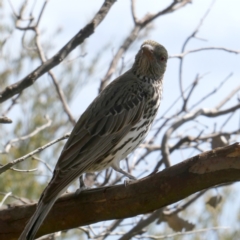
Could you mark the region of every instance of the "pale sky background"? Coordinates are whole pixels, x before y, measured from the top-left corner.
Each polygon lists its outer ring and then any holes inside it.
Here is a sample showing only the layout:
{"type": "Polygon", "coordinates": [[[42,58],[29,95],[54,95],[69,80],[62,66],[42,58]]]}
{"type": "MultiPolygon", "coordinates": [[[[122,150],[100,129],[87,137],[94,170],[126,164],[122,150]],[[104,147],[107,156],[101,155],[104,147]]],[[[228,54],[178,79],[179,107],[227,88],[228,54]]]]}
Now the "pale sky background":
{"type": "MultiPolygon", "coordinates": [[[[114,5],[107,16],[97,29],[96,32],[87,39],[87,45],[85,61],[89,61],[109,42],[111,45],[104,54],[99,65],[98,71],[94,74],[93,79],[86,79],[90,82],[76,95],[74,100],[70,105],[72,112],[77,119],[80,115],[98,93],[99,81],[105,74],[108,68],[110,58],[133,27],[133,23],[130,8],[130,1],[126,0],[118,0],[114,5]]],[[[240,55],[232,54],[222,51],[205,51],[187,56],[184,63],[184,87],[188,86],[198,74],[203,74],[208,73],[197,89],[194,99],[199,99],[203,95],[213,90],[230,73],[234,73],[226,86],[217,95],[205,102],[205,107],[211,107],[215,106],[215,100],[227,95],[233,88],[233,86],[238,86],[240,82],[240,55]]],[[[103,2],[102,0],[50,0],[40,25],[40,29],[44,32],[44,37],[48,36],[55,46],[49,57],[53,55],[83,27],[90,21],[103,2]],[[54,30],[59,27],[63,29],[62,33],[55,38],[52,34],[54,30]]],[[[208,41],[192,40],[186,49],[189,49],[211,46],[240,50],[240,0],[216,0],[214,5],[211,11],[205,20],[198,34],[199,38],[200,37],[208,41]]],[[[172,14],[165,15],[157,19],[153,24],[154,29],[152,30],[147,38],[157,41],[166,47],[170,55],[179,54],[183,43],[186,39],[194,30],[212,2],[208,0],[193,0],[192,3],[172,14]]],[[[179,95],[178,70],[179,59],[169,59],[168,66],[165,76],[163,101],[161,102],[160,112],[164,112],[179,95]]],[[[140,18],[148,12],[152,14],[169,5],[172,1],[164,0],[136,0],[136,9],[137,17],[140,18]]],[[[231,225],[235,227],[239,228],[239,223],[233,221],[229,223],[230,215],[234,207],[231,202],[226,202],[228,206],[222,220],[222,225],[227,226],[231,225]]],[[[137,50],[139,49],[140,42],[133,44],[124,56],[128,68],[132,64],[137,50]]],[[[14,41],[20,36],[17,30],[11,38],[10,43],[12,43],[13,52],[17,51],[17,45],[15,48],[14,41]]],[[[19,5],[23,1],[17,0],[11,0],[17,10],[19,5]]],[[[11,10],[8,1],[4,0],[7,9],[6,14],[9,14],[11,10]]],[[[230,122],[233,124],[239,124],[239,112],[237,117],[230,122]]],[[[236,97],[224,107],[224,108],[236,102],[236,97]]],[[[199,210],[193,214],[201,214],[202,208],[200,205],[199,210]]],[[[38,0],[36,5],[40,7],[43,1],[38,0]]],[[[16,113],[12,112],[9,117],[14,119],[16,113]]],[[[56,71],[61,70],[61,64],[53,70],[56,71]]],[[[34,69],[32,67],[25,72],[27,74],[34,69]]],[[[239,191],[239,184],[236,184],[236,191],[239,191]]],[[[214,234],[210,239],[217,239],[214,234]]],[[[36,6],[36,13],[40,9],[36,6]]],[[[22,75],[18,81],[26,75],[22,75]]],[[[240,206],[236,203],[236,208],[240,206]]],[[[194,216],[191,220],[194,222],[194,216]]],[[[235,200],[234,203],[240,202],[235,200]]],[[[63,81],[70,81],[66,79],[63,81]]]]}
{"type": "MultiPolygon", "coordinates": [[[[111,43],[111,47],[105,54],[106,58],[101,59],[101,66],[95,75],[93,79],[87,79],[91,83],[80,92],[71,106],[75,116],[79,117],[79,103],[80,101],[84,110],[92,100],[98,91],[98,82],[105,74],[109,65],[109,58],[122,42],[124,37],[128,35],[133,26],[130,8],[130,1],[126,0],[120,0],[115,3],[107,16],[97,29],[94,35],[87,39],[88,44],[86,49],[87,55],[84,60],[89,61],[107,43],[111,43]]],[[[47,36],[54,42],[55,48],[52,52],[53,55],[73,36],[90,21],[103,2],[102,0],[92,0],[88,1],[80,0],[50,0],[41,22],[40,29],[44,31],[44,37],[47,36]],[[55,39],[52,35],[54,30],[59,27],[63,29],[62,33],[55,39]]],[[[198,36],[207,40],[206,42],[197,40],[192,40],[186,49],[197,48],[207,46],[220,46],[232,49],[240,49],[240,13],[239,15],[240,3],[238,0],[217,0],[212,10],[206,19],[198,34],[198,36]]],[[[168,14],[161,17],[154,21],[154,30],[150,32],[148,38],[155,40],[162,44],[167,48],[170,56],[179,53],[185,40],[194,30],[205,13],[212,1],[206,0],[196,0],[190,4],[172,14],[168,14]]],[[[204,51],[196,54],[188,55],[185,61],[187,68],[184,69],[184,86],[187,86],[197,74],[209,73],[206,77],[204,84],[207,82],[209,88],[217,86],[218,83],[231,72],[234,72],[232,82],[239,80],[240,76],[240,60],[238,55],[228,53],[221,51],[204,51]]],[[[154,13],[170,4],[173,1],[147,0],[136,0],[136,12],[139,19],[147,13],[154,13]]],[[[168,97],[169,92],[173,92],[173,87],[178,89],[178,74],[176,67],[179,61],[176,59],[171,59],[168,64],[168,68],[165,76],[164,91],[164,99],[168,97]]],[[[126,61],[131,64],[140,44],[133,44],[128,51],[125,56],[126,61]]],[[[15,0],[13,2],[16,7],[23,1],[15,0]]],[[[161,107],[163,109],[166,107],[163,100],[161,107]]],[[[40,7],[43,1],[36,1],[40,7]]],[[[202,88],[203,91],[207,90],[205,84],[202,88]]],[[[10,7],[5,0],[7,6],[10,12],[10,7]]],[[[40,9],[35,7],[37,13],[40,9]]],[[[60,65],[54,69],[61,68],[60,65]]],[[[14,35],[11,40],[14,41],[14,35]]]]}

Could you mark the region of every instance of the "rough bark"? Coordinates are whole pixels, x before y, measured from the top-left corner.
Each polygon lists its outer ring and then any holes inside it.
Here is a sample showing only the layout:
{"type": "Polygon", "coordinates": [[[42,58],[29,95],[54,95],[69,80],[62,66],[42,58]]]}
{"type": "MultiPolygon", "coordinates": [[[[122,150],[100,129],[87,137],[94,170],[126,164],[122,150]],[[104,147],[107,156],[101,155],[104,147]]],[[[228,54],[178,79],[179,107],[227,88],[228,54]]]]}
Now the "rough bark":
{"type": "MultiPolygon", "coordinates": [[[[173,166],[153,175],[141,179],[126,186],[122,185],[86,190],[77,196],[74,194],[67,194],[60,198],[56,203],[38,232],[38,236],[46,234],[106,220],[126,218],[150,212],[173,203],[201,190],[221,184],[240,180],[240,143],[235,144],[222,148],[218,148],[211,151],[205,152],[173,166]]],[[[36,203],[31,205],[15,206],[5,210],[0,211],[0,240],[7,240],[17,239],[24,227],[27,221],[33,213],[36,207],[36,203]]]]}

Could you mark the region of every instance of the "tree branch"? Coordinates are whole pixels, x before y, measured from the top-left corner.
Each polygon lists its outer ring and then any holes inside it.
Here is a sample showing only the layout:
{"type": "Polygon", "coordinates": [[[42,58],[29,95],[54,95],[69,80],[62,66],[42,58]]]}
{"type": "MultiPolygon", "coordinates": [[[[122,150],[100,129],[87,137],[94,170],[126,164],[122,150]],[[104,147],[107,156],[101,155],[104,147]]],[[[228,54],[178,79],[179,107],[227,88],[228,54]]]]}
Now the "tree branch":
{"type": "Polygon", "coordinates": [[[60,51],[47,61],[21,80],[5,88],[0,94],[0,104],[16,94],[21,92],[25,89],[32,85],[38,78],[51,69],[56,66],[61,62],[62,62],[65,57],[79,45],[88,37],[93,34],[96,28],[102,21],[106,16],[112,6],[116,0],[105,0],[105,1],[100,9],[91,22],[88,24],[75,35],[60,51]]]}
{"type": "Polygon", "coordinates": [[[0,124],[7,124],[12,123],[12,120],[5,116],[0,116],[0,124]]]}
{"type": "MultiPolygon", "coordinates": [[[[198,155],[164,170],[154,175],[143,178],[126,186],[122,185],[93,189],[85,191],[78,195],[74,194],[67,194],[58,200],[50,212],[39,231],[38,236],[105,220],[126,218],[150,212],[180,200],[194,193],[207,188],[224,183],[227,183],[240,180],[240,142],[223,148],[218,148],[198,155]]],[[[0,240],[6,239],[10,240],[17,239],[29,218],[31,217],[36,208],[36,204],[28,204],[30,205],[17,206],[0,211],[0,222],[2,227],[0,229],[0,240]]]]}
{"type": "Polygon", "coordinates": [[[108,69],[107,72],[104,77],[101,81],[99,92],[100,92],[108,85],[109,81],[117,66],[118,62],[121,57],[135,40],[138,36],[139,32],[147,25],[154,20],[160,16],[173,12],[184,6],[191,1],[187,0],[181,0],[179,1],[174,1],[167,7],[165,9],[154,14],[146,14],[141,20],[137,20],[137,18],[135,15],[135,3],[136,2],[132,1],[131,7],[133,19],[135,24],[134,27],[126,38],[123,42],[123,43],[119,48],[112,60],[108,69]]]}
{"type": "Polygon", "coordinates": [[[168,145],[171,134],[178,128],[185,123],[198,117],[199,116],[213,117],[217,117],[223,115],[236,111],[238,109],[240,109],[240,103],[227,109],[220,111],[215,108],[209,109],[205,109],[205,108],[192,112],[190,112],[186,114],[174,122],[168,129],[164,134],[162,139],[161,150],[162,150],[163,162],[164,162],[166,167],[169,167],[170,165],[170,150],[168,145]]]}
{"type": "Polygon", "coordinates": [[[31,152],[23,156],[8,163],[2,166],[1,164],[0,167],[0,174],[1,174],[6,171],[10,169],[15,165],[34,155],[42,151],[48,147],[62,140],[64,140],[68,138],[70,134],[65,134],[64,136],[54,140],[48,143],[43,146],[38,148],[31,152]]]}

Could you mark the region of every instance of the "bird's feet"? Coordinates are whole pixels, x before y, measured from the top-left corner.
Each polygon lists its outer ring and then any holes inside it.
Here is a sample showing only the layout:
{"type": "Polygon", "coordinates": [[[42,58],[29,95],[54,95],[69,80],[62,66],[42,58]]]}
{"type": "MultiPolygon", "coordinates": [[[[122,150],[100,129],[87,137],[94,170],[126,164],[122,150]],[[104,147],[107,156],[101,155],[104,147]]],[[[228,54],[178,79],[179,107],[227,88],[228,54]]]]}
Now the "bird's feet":
{"type": "Polygon", "coordinates": [[[137,178],[127,172],[126,172],[118,166],[114,165],[116,166],[112,166],[113,169],[118,172],[122,174],[128,178],[124,179],[124,183],[125,187],[131,183],[137,180],[137,178]]]}
{"type": "MultiPolygon", "coordinates": [[[[137,181],[137,178],[134,177],[134,178],[132,178],[130,179],[130,178],[126,178],[124,179],[124,184],[126,188],[130,183],[133,183],[137,181]]],[[[133,176],[132,176],[133,177],[133,176]]]]}
{"type": "Polygon", "coordinates": [[[88,189],[89,188],[85,185],[82,174],[79,178],[79,188],[76,190],[75,195],[78,195],[83,191],[88,189]]]}
{"type": "Polygon", "coordinates": [[[79,187],[75,192],[76,197],[78,195],[83,191],[87,190],[89,188],[85,186],[85,185],[81,187],[79,187]]]}

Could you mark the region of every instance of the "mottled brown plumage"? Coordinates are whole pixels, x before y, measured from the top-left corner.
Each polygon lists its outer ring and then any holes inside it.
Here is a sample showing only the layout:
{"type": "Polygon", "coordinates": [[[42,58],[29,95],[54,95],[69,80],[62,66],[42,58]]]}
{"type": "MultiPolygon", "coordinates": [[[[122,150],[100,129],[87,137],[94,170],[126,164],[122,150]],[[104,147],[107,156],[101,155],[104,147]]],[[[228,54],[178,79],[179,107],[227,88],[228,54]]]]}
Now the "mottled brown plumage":
{"type": "Polygon", "coordinates": [[[100,171],[106,168],[111,167],[125,175],[131,179],[136,179],[128,173],[123,171],[119,166],[119,162],[123,159],[131,152],[142,142],[149,130],[159,107],[162,93],[162,81],[166,66],[168,55],[166,49],[161,45],[153,41],[149,40],[144,42],[136,56],[135,61],[132,68],[109,84],[89,106],[79,119],[63,149],[55,168],[52,179],[42,194],[36,211],[28,223],[19,239],[22,240],[29,240],[33,239],[38,229],[56,200],[66,189],[73,181],[85,172],[91,172],[100,171]]]}

